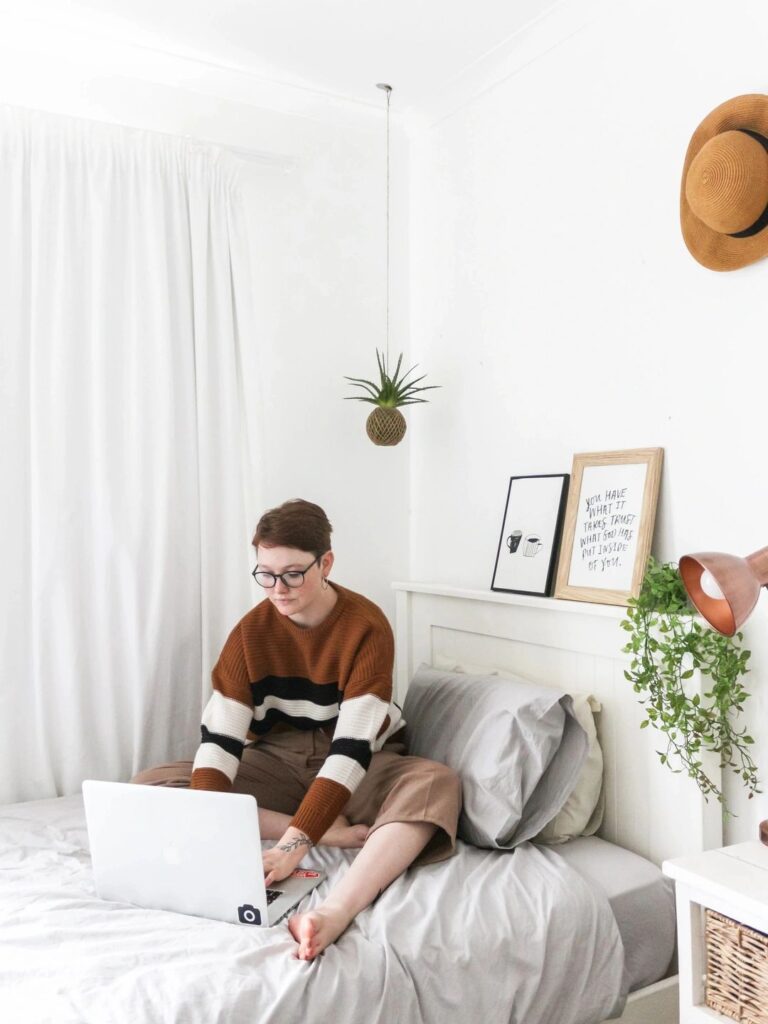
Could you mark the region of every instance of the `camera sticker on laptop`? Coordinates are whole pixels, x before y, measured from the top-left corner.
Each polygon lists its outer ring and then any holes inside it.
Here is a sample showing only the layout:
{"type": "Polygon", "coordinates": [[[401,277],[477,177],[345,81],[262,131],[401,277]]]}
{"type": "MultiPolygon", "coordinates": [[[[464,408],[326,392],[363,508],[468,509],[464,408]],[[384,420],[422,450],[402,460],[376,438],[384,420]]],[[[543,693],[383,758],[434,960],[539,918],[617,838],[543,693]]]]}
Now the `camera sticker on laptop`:
{"type": "Polygon", "coordinates": [[[261,925],[261,915],[259,910],[250,904],[244,904],[238,907],[238,918],[240,923],[255,925],[261,925]]]}

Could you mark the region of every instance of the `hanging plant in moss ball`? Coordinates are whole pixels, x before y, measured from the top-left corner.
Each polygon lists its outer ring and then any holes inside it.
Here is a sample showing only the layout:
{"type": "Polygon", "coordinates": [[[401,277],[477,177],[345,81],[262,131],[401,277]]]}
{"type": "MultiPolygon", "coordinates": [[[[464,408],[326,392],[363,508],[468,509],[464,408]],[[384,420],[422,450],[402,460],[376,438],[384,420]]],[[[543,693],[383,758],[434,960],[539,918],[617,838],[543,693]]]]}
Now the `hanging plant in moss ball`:
{"type": "Polygon", "coordinates": [[[394,373],[390,373],[386,356],[377,349],[376,354],[379,372],[379,382],[365,379],[345,377],[352,385],[363,390],[366,394],[347,396],[345,400],[358,400],[376,406],[366,421],[366,429],[369,439],[378,446],[396,446],[404,437],[407,427],[405,419],[400,411],[403,406],[428,402],[426,398],[416,396],[427,390],[436,389],[438,385],[418,386],[427,374],[408,380],[416,366],[401,374],[403,355],[399,356],[394,373]]]}

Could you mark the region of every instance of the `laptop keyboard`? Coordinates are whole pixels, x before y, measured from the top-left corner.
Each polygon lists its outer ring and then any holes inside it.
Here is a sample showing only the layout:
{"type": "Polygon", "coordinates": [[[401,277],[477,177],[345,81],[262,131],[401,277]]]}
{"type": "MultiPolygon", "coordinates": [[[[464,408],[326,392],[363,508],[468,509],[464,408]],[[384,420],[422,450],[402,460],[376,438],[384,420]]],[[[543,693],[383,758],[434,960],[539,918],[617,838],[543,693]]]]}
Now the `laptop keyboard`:
{"type": "Polygon", "coordinates": [[[277,898],[283,894],[282,890],[268,889],[266,890],[267,902],[268,906],[272,904],[277,898]]]}

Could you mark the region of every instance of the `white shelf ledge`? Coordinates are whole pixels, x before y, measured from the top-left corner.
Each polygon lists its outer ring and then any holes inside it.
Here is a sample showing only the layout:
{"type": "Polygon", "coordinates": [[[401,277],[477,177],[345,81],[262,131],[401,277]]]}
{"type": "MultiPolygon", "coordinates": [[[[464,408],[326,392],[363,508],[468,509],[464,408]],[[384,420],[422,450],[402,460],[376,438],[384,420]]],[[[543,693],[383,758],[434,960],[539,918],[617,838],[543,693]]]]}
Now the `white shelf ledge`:
{"type": "Polygon", "coordinates": [[[427,594],[515,606],[537,608],[572,614],[589,615],[613,619],[617,621],[625,617],[627,610],[625,606],[620,606],[574,601],[487,590],[476,590],[460,588],[440,583],[414,582],[398,582],[390,584],[395,591],[427,594]]]}

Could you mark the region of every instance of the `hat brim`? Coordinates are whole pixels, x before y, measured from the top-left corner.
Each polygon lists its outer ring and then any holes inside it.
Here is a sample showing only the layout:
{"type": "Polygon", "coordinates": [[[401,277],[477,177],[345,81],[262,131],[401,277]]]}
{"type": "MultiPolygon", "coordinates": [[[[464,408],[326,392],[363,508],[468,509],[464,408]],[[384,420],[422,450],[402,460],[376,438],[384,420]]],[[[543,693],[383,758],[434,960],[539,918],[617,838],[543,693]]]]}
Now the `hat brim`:
{"type": "Polygon", "coordinates": [[[728,100],[713,110],[701,123],[692,136],[686,154],[682,176],[680,204],[680,215],[683,238],[692,256],[700,263],[709,269],[720,271],[739,269],[768,255],[768,227],[749,237],[737,238],[713,230],[696,217],[687,201],[685,187],[688,170],[693,160],[707,141],[724,131],[750,129],[768,137],[768,95],[748,94],[728,100]]]}

